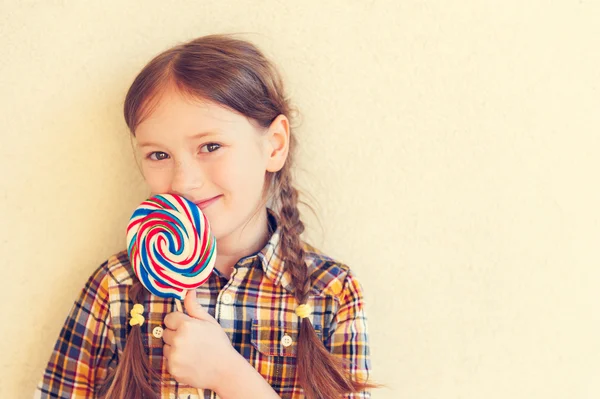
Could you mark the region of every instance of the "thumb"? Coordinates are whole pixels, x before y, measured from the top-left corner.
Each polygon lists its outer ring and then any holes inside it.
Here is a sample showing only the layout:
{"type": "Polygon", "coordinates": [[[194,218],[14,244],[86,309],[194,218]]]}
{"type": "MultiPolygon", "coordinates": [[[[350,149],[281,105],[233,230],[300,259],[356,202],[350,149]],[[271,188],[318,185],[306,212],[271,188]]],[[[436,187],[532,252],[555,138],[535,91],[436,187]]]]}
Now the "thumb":
{"type": "Polygon", "coordinates": [[[184,308],[186,312],[189,316],[193,318],[218,324],[214,318],[198,303],[195,289],[190,289],[192,290],[188,290],[184,299],[184,308]]]}

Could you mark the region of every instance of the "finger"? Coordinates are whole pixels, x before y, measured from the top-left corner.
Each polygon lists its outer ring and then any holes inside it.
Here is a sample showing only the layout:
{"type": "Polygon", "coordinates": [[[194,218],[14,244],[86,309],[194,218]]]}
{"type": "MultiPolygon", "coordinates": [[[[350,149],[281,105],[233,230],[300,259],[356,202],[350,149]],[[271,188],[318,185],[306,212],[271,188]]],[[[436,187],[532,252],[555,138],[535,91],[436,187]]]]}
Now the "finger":
{"type": "Polygon", "coordinates": [[[168,359],[170,358],[172,348],[171,345],[166,344],[164,345],[163,346],[163,356],[168,359]]]}
{"type": "Polygon", "coordinates": [[[210,322],[214,324],[219,324],[198,302],[195,290],[189,290],[186,294],[184,301],[184,308],[188,315],[194,318],[210,322]]]}
{"type": "Polygon", "coordinates": [[[167,328],[173,330],[177,330],[182,323],[187,319],[188,319],[188,316],[183,313],[179,312],[173,312],[166,315],[163,321],[164,323],[167,328]]]}
{"type": "Polygon", "coordinates": [[[167,372],[173,376],[175,379],[176,375],[176,373],[175,375],[176,370],[174,370],[173,365],[175,361],[172,357],[174,353],[174,352],[173,348],[169,345],[164,345],[163,348],[163,355],[164,359],[165,359],[167,372]]]}
{"type": "Polygon", "coordinates": [[[170,345],[171,347],[174,343],[175,330],[166,329],[163,330],[162,338],[164,343],[170,345]]]}

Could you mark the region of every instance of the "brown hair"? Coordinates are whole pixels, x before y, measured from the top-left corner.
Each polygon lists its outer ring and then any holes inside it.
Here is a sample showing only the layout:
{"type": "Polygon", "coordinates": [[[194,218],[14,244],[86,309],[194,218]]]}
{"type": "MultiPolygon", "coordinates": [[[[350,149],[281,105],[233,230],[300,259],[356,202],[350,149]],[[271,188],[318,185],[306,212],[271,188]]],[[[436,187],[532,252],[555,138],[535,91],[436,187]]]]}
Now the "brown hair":
{"type": "MultiPolygon", "coordinates": [[[[124,105],[125,120],[133,137],[137,127],[152,111],[158,102],[163,91],[169,87],[192,99],[208,100],[225,106],[246,116],[257,125],[267,129],[277,116],[283,114],[291,121],[292,108],[285,94],[282,79],[274,64],[253,44],[226,34],[219,34],[200,37],[173,47],[154,57],[142,70],[135,79],[127,93],[124,105]]],[[[290,273],[298,305],[306,303],[311,286],[300,236],[304,229],[298,208],[299,194],[292,181],[292,168],[296,146],[296,138],[290,125],[290,135],[288,156],[282,169],[274,173],[268,172],[263,189],[263,200],[256,211],[263,209],[270,199],[275,199],[274,206],[279,208],[278,219],[282,230],[281,245],[285,268],[290,273]]],[[[300,383],[309,399],[334,399],[348,393],[380,386],[376,384],[353,380],[346,369],[347,365],[328,351],[316,334],[309,318],[303,318],[300,325],[297,355],[297,372],[300,383]]],[[[132,356],[144,353],[138,327],[133,327],[114,379],[106,381],[110,387],[103,392],[115,392],[120,399],[126,391],[128,398],[139,398],[150,393],[151,386],[148,379],[140,378],[146,369],[133,367],[132,363],[139,361],[132,356]],[[141,373],[131,380],[122,377],[130,372],[141,373]],[[130,383],[141,384],[133,391],[128,391],[130,383]]]]}
{"type": "MultiPolygon", "coordinates": [[[[115,368],[110,370],[105,380],[97,392],[98,398],[113,398],[124,399],[128,398],[143,399],[158,399],[156,383],[159,381],[159,375],[149,364],[149,359],[145,352],[142,340],[141,326],[135,325],[130,327],[122,357],[115,368]]],[[[137,303],[143,304],[145,293],[145,289],[138,280],[129,289],[129,297],[132,301],[130,309],[137,303]]]]}

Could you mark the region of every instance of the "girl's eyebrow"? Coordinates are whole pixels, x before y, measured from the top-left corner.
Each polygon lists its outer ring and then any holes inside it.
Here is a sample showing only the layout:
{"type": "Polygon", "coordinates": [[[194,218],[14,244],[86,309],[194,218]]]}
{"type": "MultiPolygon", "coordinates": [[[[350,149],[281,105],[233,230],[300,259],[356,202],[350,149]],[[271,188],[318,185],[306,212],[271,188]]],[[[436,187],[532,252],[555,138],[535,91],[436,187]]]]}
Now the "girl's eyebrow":
{"type": "MultiPolygon", "coordinates": [[[[189,139],[198,139],[206,136],[215,135],[219,135],[221,132],[217,130],[213,130],[215,131],[207,131],[198,133],[190,137],[189,139]]],[[[144,143],[139,145],[140,148],[151,146],[160,146],[160,144],[156,144],[152,142],[142,142],[144,143]]]]}

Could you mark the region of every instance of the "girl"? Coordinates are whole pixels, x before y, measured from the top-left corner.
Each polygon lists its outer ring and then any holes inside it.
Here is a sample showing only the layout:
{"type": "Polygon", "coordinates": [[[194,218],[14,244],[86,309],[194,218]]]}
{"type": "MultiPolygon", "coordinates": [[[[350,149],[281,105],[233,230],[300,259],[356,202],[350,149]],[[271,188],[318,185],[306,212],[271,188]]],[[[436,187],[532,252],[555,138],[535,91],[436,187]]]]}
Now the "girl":
{"type": "Polygon", "coordinates": [[[298,193],[291,178],[296,140],[290,125],[291,109],[278,71],[253,44],[229,35],[210,35],[173,47],[152,59],[135,79],[125,98],[124,116],[142,159],[140,168],[152,194],[165,193],[179,194],[197,204],[208,218],[219,249],[214,270],[207,282],[184,298],[185,313],[175,311],[174,300],[158,298],[145,290],[131,269],[126,249],[108,258],[91,276],[68,316],[36,392],[36,397],[119,398],[270,398],[369,398],[374,384],[368,383],[370,360],[362,287],[348,266],[329,257],[299,238],[304,229],[298,209],[298,193]]]}

